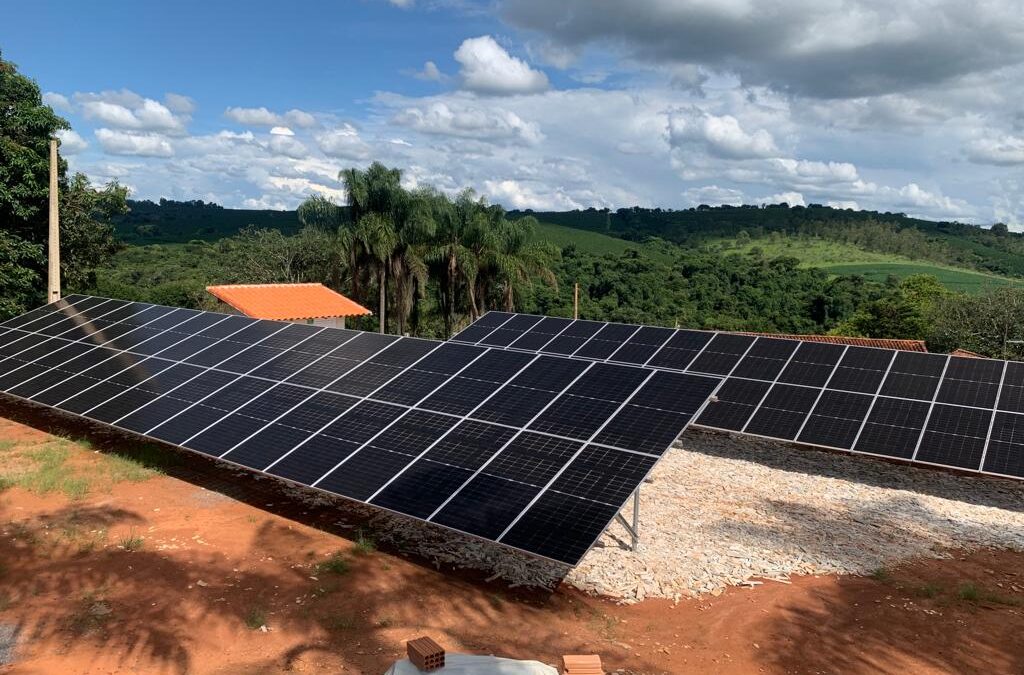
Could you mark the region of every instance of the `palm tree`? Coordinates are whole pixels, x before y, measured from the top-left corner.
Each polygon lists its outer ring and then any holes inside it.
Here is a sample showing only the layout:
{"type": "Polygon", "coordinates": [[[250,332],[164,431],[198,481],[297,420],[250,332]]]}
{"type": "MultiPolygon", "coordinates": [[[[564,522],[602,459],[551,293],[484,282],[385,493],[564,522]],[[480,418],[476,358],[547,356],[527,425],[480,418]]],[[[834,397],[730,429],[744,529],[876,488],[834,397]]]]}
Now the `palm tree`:
{"type": "Polygon", "coordinates": [[[381,214],[372,212],[363,216],[352,230],[352,237],[366,251],[367,270],[372,269],[378,285],[379,305],[379,331],[383,334],[386,330],[386,294],[387,278],[390,262],[397,246],[398,237],[393,224],[389,218],[381,214]]]}
{"type": "Polygon", "coordinates": [[[475,289],[479,258],[472,247],[484,235],[480,215],[481,202],[474,200],[474,193],[469,189],[459,195],[454,202],[442,194],[433,191],[429,196],[435,227],[435,235],[424,251],[424,260],[435,269],[437,280],[438,304],[442,315],[446,337],[450,337],[455,325],[458,308],[465,302],[470,308],[471,317],[476,315],[475,289]]]}
{"type": "Polygon", "coordinates": [[[343,266],[350,272],[355,271],[355,266],[340,235],[345,216],[343,209],[321,195],[315,195],[302,202],[297,211],[298,220],[306,228],[314,228],[324,234],[329,243],[328,259],[328,285],[336,290],[341,291],[343,266]]]}
{"type": "MultiPolygon", "coordinates": [[[[486,252],[486,274],[481,274],[481,299],[496,297],[503,311],[513,312],[524,291],[531,287],[535,278],[557,289],[557,279],[550,266],[553,261],[560,258],[560,250],[552,243],[535,241],[537,222],[532,216],[509,221],[505,219],[503,210],[499,207],[492,217],[494,235],[491,249],[486,252]]],[[[486,306],[482,305],[479,310],[480,315],[486,311],[486,306]]]]}
{"type": "Polygon", "coordinates": [[[410,316],[422,296],[428,280],[428,266],[422,255],[434,236],[436,229],[429,192],[403,193],[405,198],[395,214],[396,245],[389,262],[390,279],[394,289],[392,296],[392,315],[397,326],[399,334],[404,334],[410,316]]]}

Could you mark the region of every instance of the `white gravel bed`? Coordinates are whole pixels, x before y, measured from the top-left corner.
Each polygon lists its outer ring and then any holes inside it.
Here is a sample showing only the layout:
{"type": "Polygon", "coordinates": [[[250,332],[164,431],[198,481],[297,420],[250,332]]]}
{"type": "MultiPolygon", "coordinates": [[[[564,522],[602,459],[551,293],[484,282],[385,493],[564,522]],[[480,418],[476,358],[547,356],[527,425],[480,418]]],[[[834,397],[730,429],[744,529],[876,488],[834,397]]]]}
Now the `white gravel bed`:
{"type": "MultiPolygon", "coordinates": [[[[720,593],[728,585],[754,584],[767,579],[784,581],[793,574],[862,574],[915,557],[948,557],[950,550],[992,547],[1024,550],[1024,482],[955,474],[844,454],[796,447],[759,439],[692,430],[664,457],[641,490],[640,551],[628,551],[629,534],[615,522],[579,565],[571,569],[400,516],[370,511],[375,536],[433,561],[436,566],[477,569],[516,586],[551,586],[562,580],[584,591],[634,602],[649,597],[678,598],[720,593]]],[[[328,503],[332,499],[320,494],[313,501],[328,503]]],[[[629,519],[631,500],[623,514],[629,519]]]]}
{"type": "Polygon", "coordinates": [[[793,574],[863,574],[914,557],[946,557],[952,549],[991,547],[1024,550],[1024,484],[1009,480],[952,474],[839,453],[788,446],[770,441],[691,430],[657,466],[650,482],[641,488],[640,549],[636,554],[624,549],[629,534],[615,522],[600,542],[568,576],[566,581],[586,591],[633,601],[651,597],[676,598],[711,593],[755,579],[784,579],[793,574]]]}

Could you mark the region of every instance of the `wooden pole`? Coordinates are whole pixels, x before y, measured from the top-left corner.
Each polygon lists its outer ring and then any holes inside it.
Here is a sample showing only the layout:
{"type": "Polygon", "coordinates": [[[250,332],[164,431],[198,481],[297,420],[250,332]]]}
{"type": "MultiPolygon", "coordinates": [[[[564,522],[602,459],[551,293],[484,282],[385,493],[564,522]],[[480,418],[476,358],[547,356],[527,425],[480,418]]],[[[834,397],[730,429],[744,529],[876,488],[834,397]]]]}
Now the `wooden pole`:
{"type": "Polygon", "coordinates": [[[49,225],[48,248],[48,288],[47,303],[53,303],[61,298],[60,272],[59,210],[58,189],[58,164],[57,139],[50,139],[49,182],[49,225]]]}
{"type": "Polygon", "coordinates": [[[574,284],[574,312],[573,316],[574,320],[578,320],[579,298],[579,286],[578,282],[574,284]]]}

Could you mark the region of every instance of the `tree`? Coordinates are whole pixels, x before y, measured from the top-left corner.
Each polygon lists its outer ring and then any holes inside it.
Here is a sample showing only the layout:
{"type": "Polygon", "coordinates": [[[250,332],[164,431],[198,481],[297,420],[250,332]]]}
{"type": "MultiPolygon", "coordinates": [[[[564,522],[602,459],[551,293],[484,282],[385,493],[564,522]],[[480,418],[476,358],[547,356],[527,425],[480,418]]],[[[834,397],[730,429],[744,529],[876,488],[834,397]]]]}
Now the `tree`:
{"type": "MultiPolygon", "coordinates": [[[[6,271],[0,278],[0,294],[4,299],[0,311],[4,316],[25,311],[31,306],[45,301],[44,281],[46,272],[44,249],[48,231],[49,161],[49,142],[58,131],[70,128],[69,123],[43,104],[39,86],[0,55],[0,234],[0,267],[6,271]]],[[[61,267],[64,284],[69,290],[83,290],[92,285],[94,269],[110,258],[117,246],[110,220],[112,216],[126,212],[127,190],[113,183],[100,190],[91,187],[87,178],[80,173],[68,178],[66,161],[61,160],[58,169],[58,182],[61,199],[61,267]]]]}
{"type": "MultiPolygon", "coordinates": [[[[495,273],[494,277],[503,311],[514,312],[518,301],[522,300],[524,292],[532,287],[535,278],[557,289],[557,279],[549,265],[560,257],[560,251],[552,244],[535,241],[537,222],[532,216],[511,221],[505,220],[503,215],[501,221],[496,230],[496,248],[491,254],[491,260],[495,273]]],[[[483,306],[481,313],[487,309],[483,306]]]]}
{"type": "Polygon", "coordinates": [[[927,339],[933,331],[932,324],[936,306],[953,295],[932,275],[920,274],[910,276],[900,281],[894,281],[888,290],[879,297],[863,305],[848,319],[831,331],[835,334],[898,339],[927,339]]]}
{"type": "Polygon", "coordinates": [[[456,324],[459,307],[468,307],[471,318],[475,318],[477,311],[475,290],[479,268],[478,252],[486,248],[485,240],[488,234],[482,215],[485,205],[482,200],[477,200],[472,190],[466,189],[453,201],[439,193],[434,192],[430,198],[436,234],[426,248],[424,259],[432,268],[437,279],[438,305],[442,316],[445,338],[450,337],[456,324]]]}
{"type": "Polygon", "coordinates": [[[1006,223],[998,222],[992,225],[990,229],[991,233],[997,236],[1004,237],[1009,236],[1009,229],[1006,223]]]}
{"type": "Polygon", "coordinates": [[[229,240],[228,249],[231,262],[226,272],[233,277],[233,281],[241,283],[286,283],[323,282],[329,273],[331,261],[331,234],[314,226],[307,226],[295,236],[287,236],[277,229],[248,227],[229,240]]]}
{"type": "Polygon", "coordinates": [[[358,240],[365,251],[369,267],[374,271],[378,288],[379,310],[379,332],[386,333],[386,292],[389,264],[398,244],[398,236],[392,222],[384,215],[371,212],[361,217],[359,221],[352,230],[353,237],[358,240]]]}
{"type": "Polygon", "coordinates": [[[1024,345],[1019,341],[1024,340],[1024,288],[1009,286],[989,288],[977,295],[961,295],[948,297],[938,305],[934,314],[934,328],[928,344],[941,351],[952,351],[960,347],[992,358],[1020,360],[1024,357],[1024,345]]]}

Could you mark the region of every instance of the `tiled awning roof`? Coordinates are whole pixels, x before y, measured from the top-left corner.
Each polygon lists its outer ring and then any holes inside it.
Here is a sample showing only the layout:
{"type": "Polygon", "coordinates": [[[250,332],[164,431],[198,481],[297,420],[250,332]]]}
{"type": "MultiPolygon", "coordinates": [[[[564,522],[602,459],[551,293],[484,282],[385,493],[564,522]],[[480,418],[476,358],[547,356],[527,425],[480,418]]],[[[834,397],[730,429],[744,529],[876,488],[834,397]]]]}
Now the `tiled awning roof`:
{"type": "Polygon", "coordinates": [[[246,315],[254,318],[291,321],[324,318],[360,316],[371,314],[370,310],[319,283],[298,283],[294,284],[249,284],[209,286],[206,290],[222,301],[246,315]]]}

